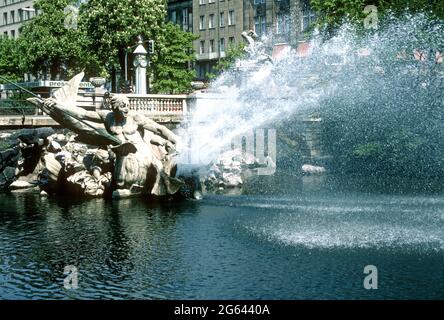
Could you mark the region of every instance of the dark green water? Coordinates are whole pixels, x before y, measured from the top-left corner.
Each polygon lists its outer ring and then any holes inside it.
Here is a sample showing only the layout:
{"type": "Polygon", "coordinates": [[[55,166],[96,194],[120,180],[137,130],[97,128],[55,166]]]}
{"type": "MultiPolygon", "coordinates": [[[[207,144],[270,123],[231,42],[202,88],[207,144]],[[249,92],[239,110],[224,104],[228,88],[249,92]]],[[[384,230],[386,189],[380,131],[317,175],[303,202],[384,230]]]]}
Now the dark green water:
{"type": "Polygon", "coordinates": [[[0,194],[0,297],[4,299],[289,299],[380,299],[389,298],[444,299],[444,196],[440,194],[396,194],[308,190],[269,195],[211,196],[200,202],[190,201],[179,203],[150,204],[136,200],[110,201],[97,200],[74,202],[64,198],[41,198],[35,193],[0,194]],[[63,288],[64,267],[68,265],[75,265],[79,271],[79,289],[67,290],[63,288]],[[377,290],[366,290],[363,286],[365,265],[376,265],[379,275],[377,290]]]}

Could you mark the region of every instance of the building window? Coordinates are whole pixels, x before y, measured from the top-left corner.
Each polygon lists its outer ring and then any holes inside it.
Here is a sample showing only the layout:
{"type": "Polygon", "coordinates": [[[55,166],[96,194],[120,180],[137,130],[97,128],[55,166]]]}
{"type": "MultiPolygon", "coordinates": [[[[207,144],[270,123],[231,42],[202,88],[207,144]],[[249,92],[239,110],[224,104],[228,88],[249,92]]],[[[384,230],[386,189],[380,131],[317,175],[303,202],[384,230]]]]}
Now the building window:
{"type": "Polygon", "coordinates": [[[16,36],[15,31],[15,30],[11,30],[11,38],[15,39],[15,34],[16,36]]]}
{"type": "Polygon", "coordinates": [[[206,69],[205,65],[198,65],[198,71],[199,77],[200,79],[204,79],[206,74],[206,69]]]}
{"type": "Polygon", "coordinates": [[[257,5],[266,3],[266,0],[254,0],[254,5],[257,5]]]}
{"type": "MultiPolygon", "coordinates": [[[[31,12],[29,11],[25,11],[25,20],[29,20],[31,16],[31,12]]],[[[28,6],[27,8],[29,8],[28,6]]]]}
{"type": "Polygon", "coordinates": [[[266,32],[266,17],[264,16],[258,16],[256,17],[255,18],[255,30],[254,30],[258,36],[264,35],[266,32]]]}
{"type": "Polygon", "coordinates": [[[15,13],[16,12],[12,11],[10,13],[10,19],[11,21],[9,22],[14,23],[15,23],[15,13]]]}
{"type": "Polygon", "coordinates": [[[209,53],[213,53],[214,51],[214,40],[210,40],[209,45],[209,53]]]}
{"type": "Polygon", "coordinates": [[[206,4],[205,3],[205,0],[199,0],[199,4],[202,5],[206,4]]]}
{"type": "Polygon", "coordinates": [[[224,12],[220,12],[219,23],[220,27],[224,27],[225,25],[225,17],[224,12]]]}
{"type": "Polygon", "coordinates": [[[301,24],[302,31],[304,31],[308,29],[315,21],[316,20],[316,16],[309,3],[309,0],[304,0],[302,4],[302,15],[303,17],[301,21],[302,25],[301,24]]]}
{"type": "Polygon", "coordinates": [[[215,28],[214,19],[214,14],[210,14],[209,17],[209,27],[210,29],[215,28]]]}
{"type": "Polygon", "coordinates": [[[205,29],[205,16],[201,15],[203,16],[200,16],[199,25],[199,29],[201,30],[205,29]]]}
{"type": "Polygon", "coordinates": [[[171,14],[171,22],[174,24],[178,23],[177,22],[177,15],[176,11],[172,11],[171,14]]]}
{"type": "Polygon", "coordinates": [[[286,14],[279,14],[277,15],[277,19],[276,30],[277,34],[285,34],[289,32],[290,28],[290,20],[288,15],[286,14]]]}
{"type": "Polygon", "coordinates": [[[216,1],[214,0],[208,0],[208,3],[214,3],[216,1]]]}
{"type": "Polygon", "coordinates": [[[220,52],[225,52],[225,40],[226,39],[222,38],[220,40],[220,52]]]}
{"type": "Polygon", "coordinates": [[[7,12],[4,12],[3,15],[3,24],[6,25],[8,24],[8,19],[7,12]]]}
{"type": "Polygon", "coordinates": [[[235,42],[235,37],[229,37],[229,42],[230,46],[233,46],[235,42]]]}
{"type": "Polygon", "coordinates": [[[189,10],[188,8],[184,8],[183,10],[182,8],[182,29],[188,31],[189,27],[189,10]]]}
{"type": "Polygon", "coordinates": [[[199,52],[200,54],[204,54],[205,52],[205,41],[200,41],[200,45],[199,52]]]}
{"type": "Polygon", "coordinates": [[[235,23],[235,21],[234,10],[230,10],[228,16],[228,25],[234,25],[235,23]]]}

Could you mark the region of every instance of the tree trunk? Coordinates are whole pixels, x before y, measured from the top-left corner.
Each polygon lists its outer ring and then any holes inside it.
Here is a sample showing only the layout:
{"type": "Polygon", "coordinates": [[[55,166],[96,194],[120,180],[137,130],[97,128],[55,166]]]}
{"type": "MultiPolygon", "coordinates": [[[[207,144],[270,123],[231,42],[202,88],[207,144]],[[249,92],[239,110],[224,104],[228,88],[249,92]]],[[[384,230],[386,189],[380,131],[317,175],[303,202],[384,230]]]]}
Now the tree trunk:
{"type": "Polygon", "coordinates": [[[57,76],[61,75],[60,74],[60,62],[56,60],[51,64],[50,71],[50,80],[57,80],[57,76]]]}
{"type": "Polygon", "coordinates": [[[115,68],[112,68],[111,73],[111,92],[117,92],[116,74],[116,72],[115,68]]]}
{"type": "Polygon", "coordinates": [[[128,70],[125,70],[125,65],[126,65],[125,61],[126,61],[125,49],[124,48],[120,48],[122,49],[119,49],[119,62],[121,70],[121,79],[120,83],[121,87],[124,83],[126,85],[124,81],[125,81],[125,72],[128,72],[128,70]]]}

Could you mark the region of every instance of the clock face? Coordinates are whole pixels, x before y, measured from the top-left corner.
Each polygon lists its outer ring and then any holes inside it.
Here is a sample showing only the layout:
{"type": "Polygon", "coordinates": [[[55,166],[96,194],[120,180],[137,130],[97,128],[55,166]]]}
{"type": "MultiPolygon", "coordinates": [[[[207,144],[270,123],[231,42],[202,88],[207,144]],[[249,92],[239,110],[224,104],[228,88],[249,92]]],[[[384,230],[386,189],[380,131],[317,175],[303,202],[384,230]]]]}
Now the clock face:
{"type": "Polygon", "coordinates": [[[146,58],[144,57],[139,57],[135,59],[133,63],[134,67],[142,66],[140,67],[145,68],[148,66],[148,62],[146,58]]]}

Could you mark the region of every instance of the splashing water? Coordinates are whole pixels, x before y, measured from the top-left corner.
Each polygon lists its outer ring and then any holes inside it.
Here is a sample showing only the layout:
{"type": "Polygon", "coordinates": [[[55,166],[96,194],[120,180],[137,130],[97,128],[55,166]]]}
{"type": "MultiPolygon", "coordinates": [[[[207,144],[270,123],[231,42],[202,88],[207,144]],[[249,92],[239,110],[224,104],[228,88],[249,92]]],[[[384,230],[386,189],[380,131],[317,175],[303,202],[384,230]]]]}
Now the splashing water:
{"type": "MultiPolygon", "coordinates": [[[[302,119],[309,116],[325,116],[338,111],[352,114],[356,105],[368,105],[369,111],[382,113],[381,123],[392,124],[393,114],[385,110],[399,110],[399,113],[409,112],[413,122],[418,112],[402,110],[403,102],[407,99],[414,100],[416,104],[432,104],[441,101],[443,72],[442,61],[444,25],[442,21],[433,20],[423,14],[407,15],[403,18],[388,17],[376,33],[363,32],[348,24],[343,25],[334,36],[326,40],[317,32],[313,33],[305,53],[292,48],[270,62],[264,59],[264,50],[259,49],[236,63],[236,67],[223,73],[212,83],[208,92],[202,95],[191,120],[188,138],[192,141],[191,154],[198,154],[200,158],[215,159],[221,150],[231,146],[233,138],[250,133],[255,129],[267,127],[274,128],[284,121],[302,119]],[[379,105],[375,107],[374,95],[379,96],[379,105]],[[410,90],[406,93],[398,88],[404,88],[410,90]],[[410,77],[413,73],[418,77],[410,77]]],[[[264,38],[258,48],[271,48],[270,39],[264,38]]]]}

